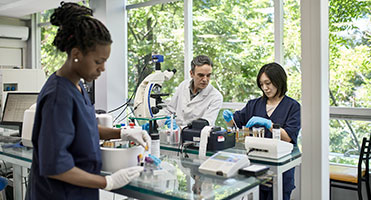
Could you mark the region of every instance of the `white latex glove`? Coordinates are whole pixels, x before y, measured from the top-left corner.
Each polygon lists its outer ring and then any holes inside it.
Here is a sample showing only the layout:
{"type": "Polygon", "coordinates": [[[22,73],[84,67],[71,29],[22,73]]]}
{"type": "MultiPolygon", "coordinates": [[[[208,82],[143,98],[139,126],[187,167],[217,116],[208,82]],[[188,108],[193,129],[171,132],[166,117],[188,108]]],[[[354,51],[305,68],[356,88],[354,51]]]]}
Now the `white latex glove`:
{"type": "Polygon", "coordinates": [[[131,167],[124,169],[119,170],[109,176],[105,176],[106,180],[106,188],[105,186],[104,190],[112,190],[117,189],[124,186],[134,179],[140,176],[140,172],[142,172],[144,168],[140,166],[133,166],[135,167],[131,167]]]}
{"type": "Polygon", "coordinates": [[[150,150],[151,140],[151,139],[148,133],[140,128],[141,129],[135,128],[136,129],[128,128],[122,128],[121,131],[121,139],[124,140],[130,140],[135,142],[139,144],[145,148],[147,150],[146,145],[150,150]]]}

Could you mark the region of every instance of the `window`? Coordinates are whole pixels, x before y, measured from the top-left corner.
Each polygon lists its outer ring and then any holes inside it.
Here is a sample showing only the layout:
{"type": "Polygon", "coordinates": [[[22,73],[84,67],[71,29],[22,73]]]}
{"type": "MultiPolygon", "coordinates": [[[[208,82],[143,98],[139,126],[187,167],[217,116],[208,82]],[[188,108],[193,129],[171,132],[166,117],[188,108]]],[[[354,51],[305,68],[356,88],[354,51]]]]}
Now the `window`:
{"type": "MultiPolygon", "coordinates": [[[[329,0],[329,56],[330,83],[329,81],[330,103],[331,109],[334,111],[344,110],[344,114],[355,113],[354,109],[371,108],[371,75],[370,71],[371,65],[370,55],[371,49],[371,29],[369,5],[366,1],[355,1],[329,0]],[[347,107],[348,109],[340,108],[347,107]]],[[[361,139],[370,134],[370,121],[338,120],[333,118],[330,122],[330,162],[334,162],[350,164],[357,164],[360,147],[361,139]]],[[[364,120],[364,117],[359,110],[359,120],[364,120]]],[[[356,115],[351,118],[357,119],[356,115]]],[[[335,117],[342,115],[338,114],[335,117]]]]}
{"type": "Polygon", "coordinates": [[[348,164],[357,165],[358,163],[359,152],[361,147],[362,139],[364,137],[368,137],[371,132],[371,122],[360,121],[348,120],[344,120],[330,119],[330,148],[329,150],[330,154],[329,158],[331,163],[332,162],[348,164]]]}
{"type": "Polygon", "coordinates": [[[354,1],[330,0],[329,15],[329,45],[330,57],[329,61],[330,69],[330,105],[333,106],[371,108],[371,72],[370,74],[371,64],[370,55],[371,49],[371,15],[369,11],[370,5],[369,1],[354,1]]]}
{"type": "Polygon", "coordinates": [[[284,67],[288,76],[288,90],[287,95],[293,98],[299,102],[301,102],[301,64],[300,66],[301,58],[301,45],[300,9],[300,0],[284,0],[284,14],[283,16],[284,20],[283,24],[284,32],[284,46],[283,44],[284,52],[284,67]]]}
{"type": "MultiPolygon", "coordinates": [[[[54,26],[51,25],[49,21],[52,14],[53,14],[54,10],[55,9],[49,9],[51,10],[47,10],[40,13],[40,23],[38,24],[41,29],[41,67],[46,73],[48,77],[50,75],[59,69],[64,63],[67,57],[66,53],[58,51],[54,45],[52,44],[54,40],[54,38],[57,32],[58,27],[54,26]]],[[[83,2],[78,3],[89,7],[88,2],[83,2]]]]}
{"type": "Polygon", "coordinates": [[[164,82],[162,92],[171,94],[175,91],[174,86],[178,85],[183,79],[184,53],[184,32],[183,2],[172,2],[174,3],[159,4],[151,6],[128,10],[128,51],[129,85],[129,93],[134,91],[136,85],[141,83],[144,78],[154,70],[151,57],[154,54],[159,54],[164,55],[164,61],[161,65],[162,71],[168,69],[174,69],[178,70],[171,80],[164,82]]]}
{"type": "Polygon", "coordinates": [[[194,55],[204,54],[209,56],[213,60],[214,64],[212,83],[222,94],[224,98],[224,102],[247,102],[247,100],[262,95],[256,84],[256,76],[261,66],[274,60],[273,7],[273,0],[243,1],[232,1],[228,0],[208,1],[196,0],[193,6],[193,21],[194,55]]]}

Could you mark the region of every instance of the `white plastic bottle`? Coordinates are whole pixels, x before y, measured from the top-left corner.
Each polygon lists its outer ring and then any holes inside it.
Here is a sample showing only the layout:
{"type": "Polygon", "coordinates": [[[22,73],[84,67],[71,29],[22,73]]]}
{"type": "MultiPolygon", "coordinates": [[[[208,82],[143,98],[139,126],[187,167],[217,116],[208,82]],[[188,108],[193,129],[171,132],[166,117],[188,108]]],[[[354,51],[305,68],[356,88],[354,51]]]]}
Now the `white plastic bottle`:
{"type": "Polygon", "coordinates": [[[272,138],[275,139],[279,140],[281,139],[280,130],[280,124],[273,124],[272,134],[272,138]]]}
{"type": "Polygon", "coordinates": [[[159,158],[160,156],[160,139],[159,134],[153,134],[149,135],[151,136],[151,154],[156,157],[159,158]]]}

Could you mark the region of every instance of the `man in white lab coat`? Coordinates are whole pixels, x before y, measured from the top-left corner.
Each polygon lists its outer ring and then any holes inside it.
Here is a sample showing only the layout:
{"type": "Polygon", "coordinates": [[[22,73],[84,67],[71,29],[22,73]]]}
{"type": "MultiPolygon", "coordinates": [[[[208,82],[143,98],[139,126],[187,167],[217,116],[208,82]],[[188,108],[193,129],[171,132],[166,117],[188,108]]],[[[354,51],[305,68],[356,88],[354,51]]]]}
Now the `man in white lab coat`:
{"type": "Polygon", "coordinates": [[[213,63],[209,57],[204,55],[199,55],[192,60],[191,65],[190,75],[192,79],[185,80],[179,85],[166,108],[162,110],[169,115],[173,113],[176,115],[176,123],[178,126],[182,126],[186,125],[195,119],[202,118],[207,120],[211,126],[215,125],[216,120],[220,109],[221,109],[223,101],[223,97],[219,91],[209,84],[212,72],[213,63]]]}

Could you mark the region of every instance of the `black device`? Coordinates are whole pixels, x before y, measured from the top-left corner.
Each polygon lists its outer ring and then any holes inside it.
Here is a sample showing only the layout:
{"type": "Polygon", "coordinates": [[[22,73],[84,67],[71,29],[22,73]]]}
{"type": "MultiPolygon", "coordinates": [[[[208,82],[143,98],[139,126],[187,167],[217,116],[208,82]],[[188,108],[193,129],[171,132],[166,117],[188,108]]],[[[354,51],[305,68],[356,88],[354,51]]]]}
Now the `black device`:
{"type": "Polygon", "coordinates": [[[268,171],[269,169],[269,167],[262,165],[251,165],[247,167],[245,167],[243,168],[238,170],[238,174],[244,175],[247,176],[258,176],[262,175],[268,171]]]}
{"type": "Polygon", "coordinates": [[[37,101],[38,95],[39,93],[32,92],[26,93],[28,92],[8,92],[6,96],[6,99],[4,104],[3,107],[2,119],[0,124],[3,125],[14,126],[18,128],[21,134],[21,131],[23,120],[25,110],[27,110],[32,105],[36,103],[37,101]]]}
{"type": "MultiPolygon", "coordinates": [[[[220,127],[216,126],[211,129],[210,134],[208,138],[207,149],[209,151],[216,151],[225,149],[230,148],[235,146],[235,133],[229,132],[225,130],[222,130],[220,127]]],[[[198,145],[200,140],[200,136],[201,132],[204,127],[209,125],[208,121],[204,119],[198,119],[193,121],[186,127],[182,129],[181,136],[182,143],[189,141],[194,142],[195,144],[188,147],[191,148],[198,148],[198,145]]]]}

